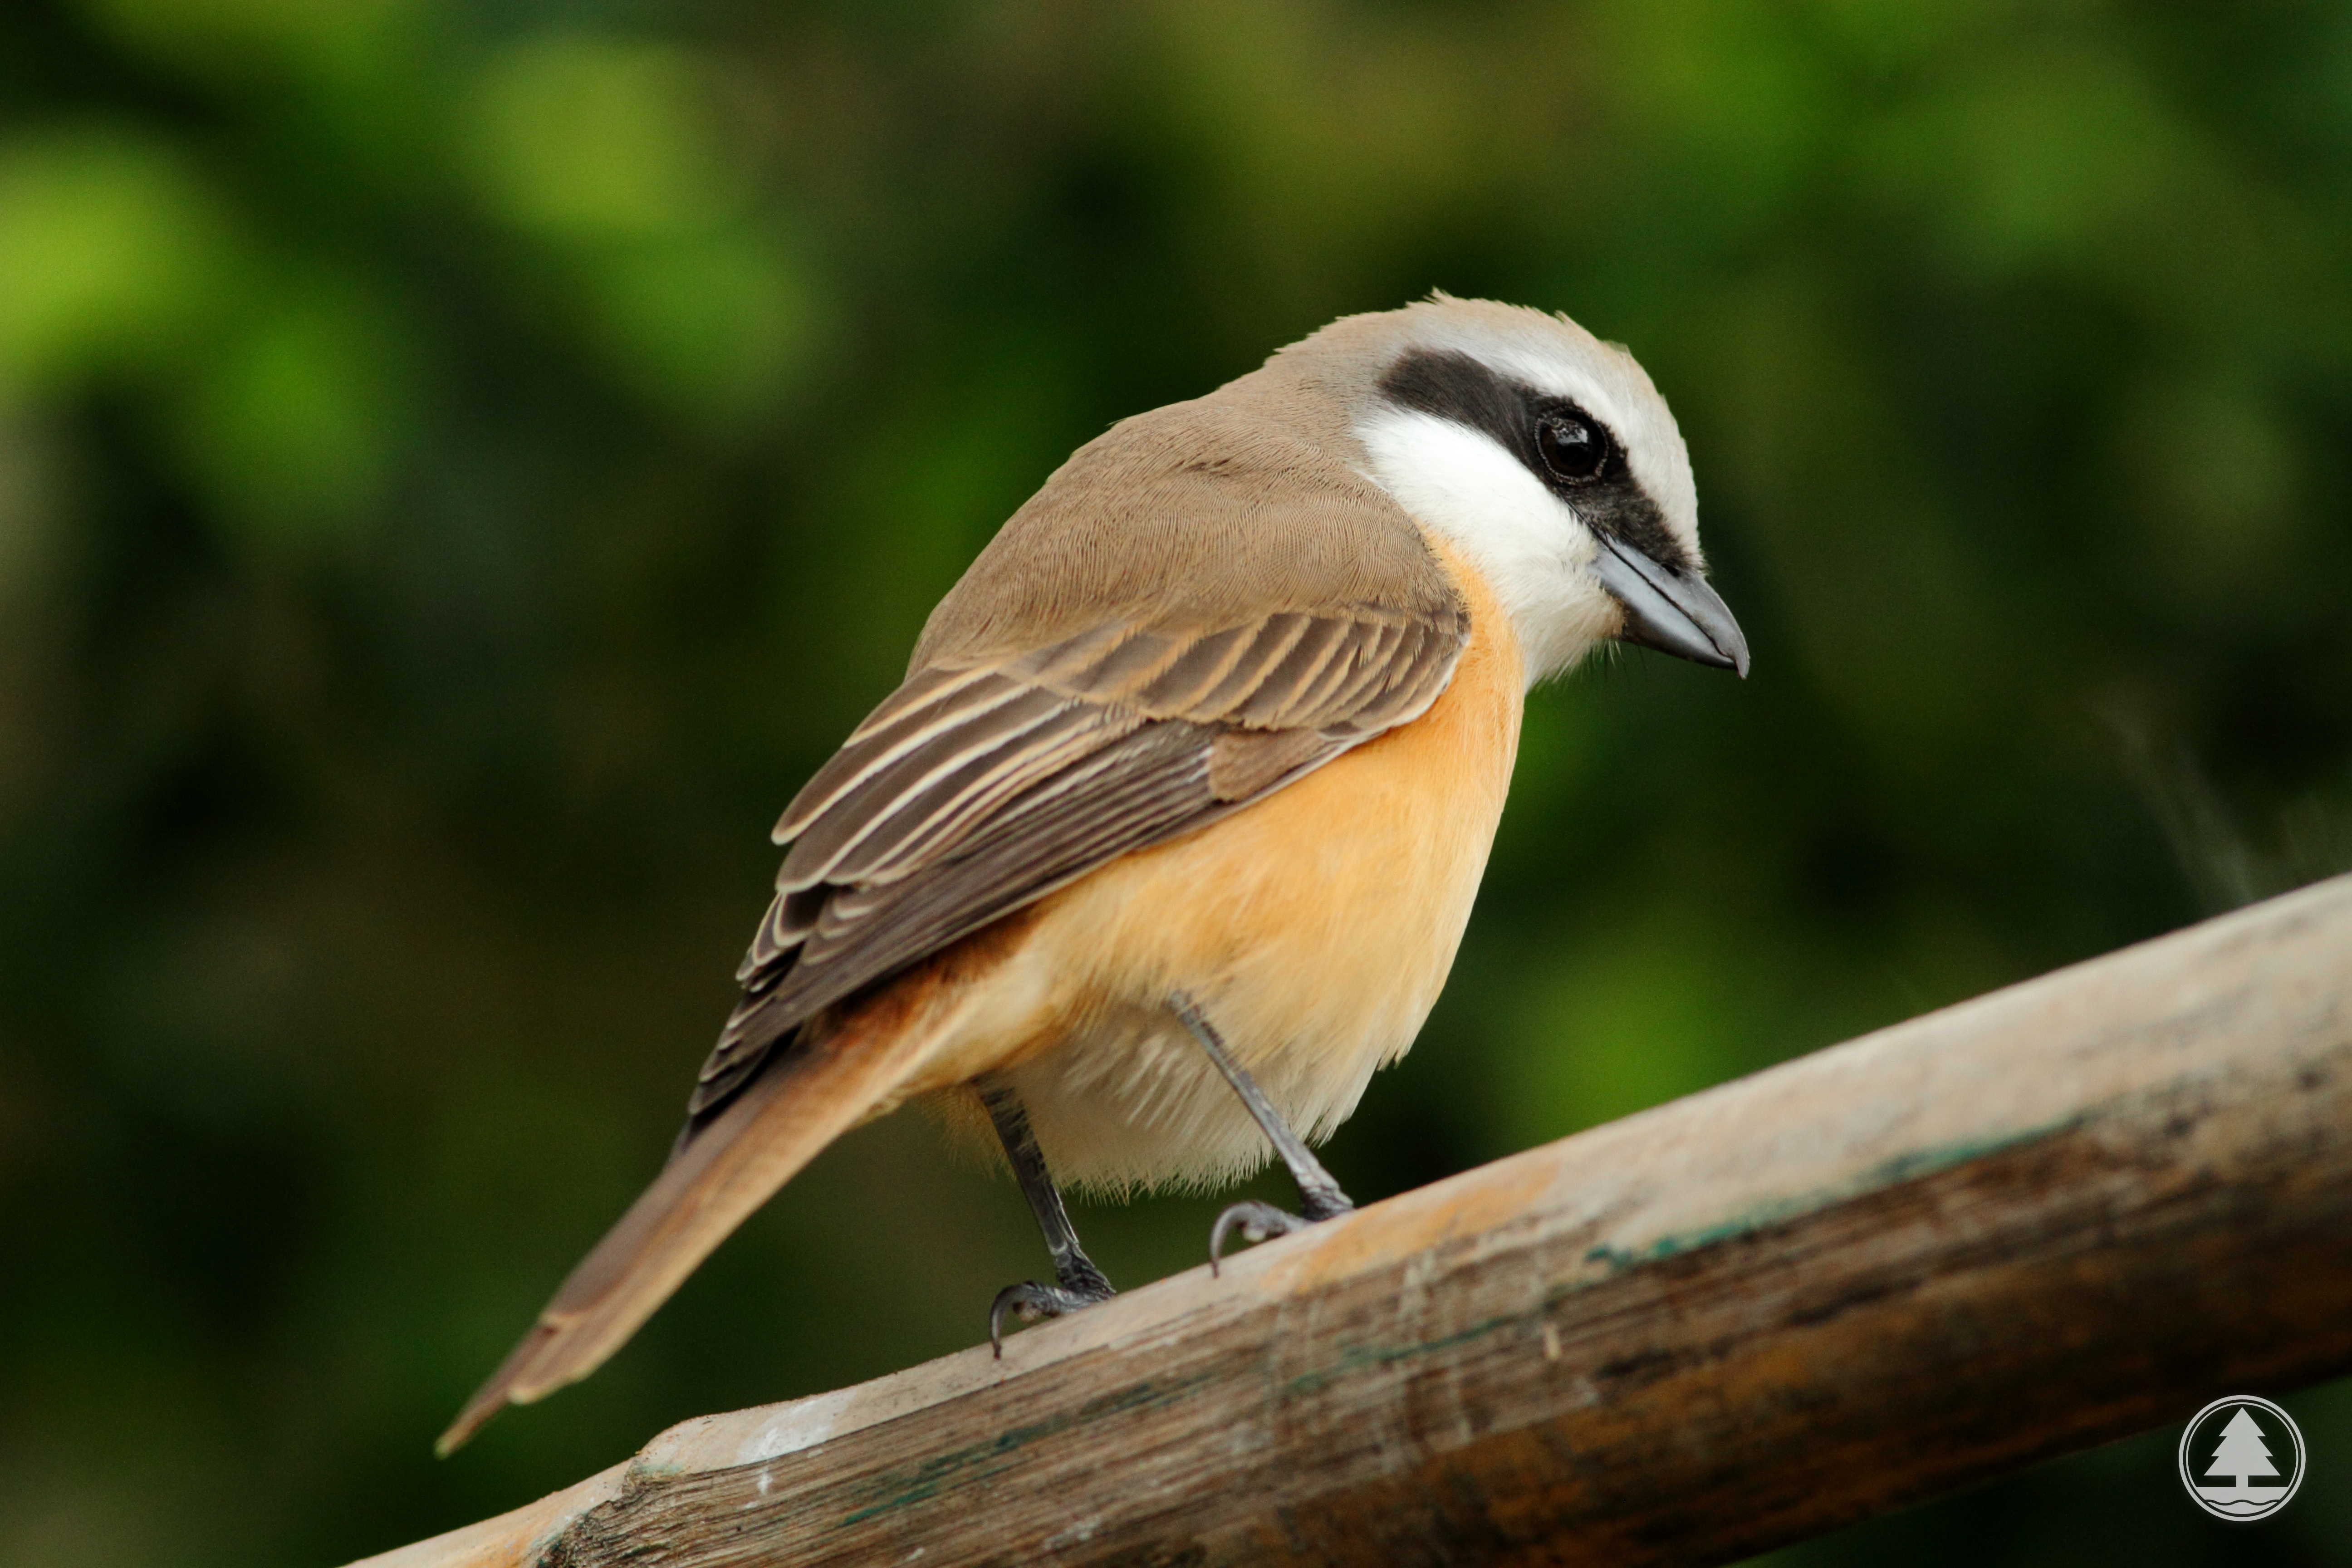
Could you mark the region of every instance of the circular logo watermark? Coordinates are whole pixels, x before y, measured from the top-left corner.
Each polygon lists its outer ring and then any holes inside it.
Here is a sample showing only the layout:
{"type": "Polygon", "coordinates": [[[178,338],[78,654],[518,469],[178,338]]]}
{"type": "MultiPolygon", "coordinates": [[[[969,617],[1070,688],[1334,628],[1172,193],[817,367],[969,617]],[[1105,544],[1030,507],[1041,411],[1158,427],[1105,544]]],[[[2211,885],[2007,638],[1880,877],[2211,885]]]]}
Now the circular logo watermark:
{"type": "Polygon", "coordinates": [[[2193,1416],[2183,1430],[2178,1452],[2179,1478],[2192,1500],[2212,1516],[2236,1523],[2263,1520],[2283,1510],[2294,1496],[2305,1471],[2305,1448],[2301,1432],[2288,1414],[2277,1405],[2257,1396],[2239,1395],[2216,1399],[2193,1416]]]}

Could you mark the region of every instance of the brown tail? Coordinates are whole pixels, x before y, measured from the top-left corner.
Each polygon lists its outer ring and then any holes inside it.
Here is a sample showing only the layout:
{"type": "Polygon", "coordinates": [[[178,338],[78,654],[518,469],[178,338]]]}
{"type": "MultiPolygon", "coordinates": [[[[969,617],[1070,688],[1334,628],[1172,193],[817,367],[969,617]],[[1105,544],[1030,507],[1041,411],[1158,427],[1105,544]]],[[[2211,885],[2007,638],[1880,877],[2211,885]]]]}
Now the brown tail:
{"type": "Polygon", "coordinates": [[[446,1458],[505,1405],[530,1403],[593,1372],[642,1324],[723,1238],[827,1144],[892,1096],[919,1052],[924,1031],[916,1026],[920,1009],[886,994],[828,1035],[772,1063],[723,1111],[678,1152],[649,1187],[564,1281],[536,1323],[439,1438],[435,1450],[446,1458]]]}

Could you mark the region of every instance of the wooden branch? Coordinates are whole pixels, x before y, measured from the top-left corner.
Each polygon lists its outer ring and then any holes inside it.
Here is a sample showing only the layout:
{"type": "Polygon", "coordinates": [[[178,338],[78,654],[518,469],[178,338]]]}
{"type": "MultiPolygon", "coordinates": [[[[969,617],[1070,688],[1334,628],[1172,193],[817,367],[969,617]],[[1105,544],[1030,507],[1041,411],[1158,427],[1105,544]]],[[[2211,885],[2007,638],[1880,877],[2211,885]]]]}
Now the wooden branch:
{"type": "Polygon", "coordinates": [[[1963,1005],[1422,1189],[1239,1257],[1218,1280],[1203,1268],[1012,1338],[1001,1363],[983,1346],[839,1393],[681,1424],[625,1464],[507,1517],[369,1561],[374,1568],[730,1563],[1723,1563],[2050,1457],[2182,1417],[2218,1394],[2291,1386],[2352,1368],[2352,882],[2346,878],[1963,1005]]]}

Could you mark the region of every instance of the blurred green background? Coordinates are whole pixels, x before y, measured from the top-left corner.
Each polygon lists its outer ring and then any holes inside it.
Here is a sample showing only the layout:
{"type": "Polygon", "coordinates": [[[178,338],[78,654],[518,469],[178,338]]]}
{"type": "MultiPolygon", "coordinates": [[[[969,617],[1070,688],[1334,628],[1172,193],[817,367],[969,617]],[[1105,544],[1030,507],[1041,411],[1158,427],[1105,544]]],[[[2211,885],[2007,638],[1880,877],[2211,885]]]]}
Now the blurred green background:
{"type": "MultiPolygon", "coordinates": [[[[2352,6],[1916,0],[1523,5],[1198,0],[1089,6],[407,0],[11,0],[0,27],[0,1562],[41,1566],[332,1563],[509,1508],[619,1458],[673,1419],[839,1386],[974,1342],[990,1293],[1043,1263],[1014,1191],[955,1164],[912,1115],[850,1137],[753,1223],[600,1375],[436,1464],[430,1439],[661,1158],[774,868],[765,832],[785,799],[896,676],[928,606],[1055,462],[1117,416],[1205,390],[1330,318],[1444,289],[1565,310],[1645,361],[1690,437],[1717,578],[1757,649],[1750,682],[1636,655],[1536,693],[1505,831],[1454,979],[1415,1055],[1376,1084],[1328,1159],[1360,1198],[1385,1194],[2352,865],[2352,6]]],[[[2296,1395],[2316,1463],[2295,1507],[2259,1531],[2210,1524],[2181,1498],[2159,1433],[1795,1550],[1788,1562],[2352,1562],[2352,1384],[2296,1395]]],[[[1163,1199],[1077,1215],[1113,1279],[1137,1284],[1196,1262],[1213,1201],[1163,1199]]]]}

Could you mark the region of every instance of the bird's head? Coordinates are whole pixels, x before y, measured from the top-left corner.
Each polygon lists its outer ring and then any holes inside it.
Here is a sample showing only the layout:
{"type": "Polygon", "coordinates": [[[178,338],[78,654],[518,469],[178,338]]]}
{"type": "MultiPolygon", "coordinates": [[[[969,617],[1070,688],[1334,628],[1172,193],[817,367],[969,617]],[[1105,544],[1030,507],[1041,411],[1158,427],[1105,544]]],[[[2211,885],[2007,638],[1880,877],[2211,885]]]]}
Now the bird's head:
{"type": "Polygon", "coordinates": [[[1446,539],[1474,563],[1511,618],[1531,683],[1569,668],[1599,641],[1615,638],[1747,674],[1748,647],[1729,609],[1705,580],[1689,455],[1670,410],[1633,356],[1561,317],[1517,307],[1438,296],[1400,310],[1334,323],[1331,343],[1357,383],[1346,402],[1371,477],[1424,527],[1446,539]]]}

